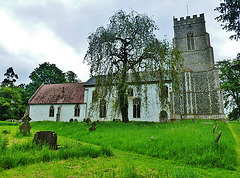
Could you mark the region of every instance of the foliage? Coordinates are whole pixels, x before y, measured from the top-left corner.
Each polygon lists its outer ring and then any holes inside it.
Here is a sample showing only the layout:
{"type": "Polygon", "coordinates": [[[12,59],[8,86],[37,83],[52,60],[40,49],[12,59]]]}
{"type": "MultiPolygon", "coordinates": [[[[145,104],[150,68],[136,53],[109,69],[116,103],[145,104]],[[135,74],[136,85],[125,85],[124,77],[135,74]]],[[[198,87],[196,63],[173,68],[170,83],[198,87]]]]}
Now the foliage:
{"type": "MultiPolygon", "coordinates": [[[[96,80],[95,96],[101,99],[109,99],[112,94],[114,95],[116,105],[115,110],[120,110],[121,112],[123,122],[128,122],[128,101],[127,92],[131,85],[137,86],[138,92],[140,94],[142,88],[140,86],[143,81],[150,81],[155,80],[157,83],[159,88],[162,89],[165,87],[166,79],[172,80],[175,88],[178,80],[178,71],[181,61],[180,52],[173,50],[168,42],[158,40],[153,32],[158,29],[153,20],[144,14],[138,14],[137,12],[133,11],[128,14],[121,10],[113,15],[110,19],[107,28],[101,27],[97,28],[97,30],[88,37],[89,47],[84,59],[91,67],[90,70],[92,76],[95,76],[96,80]],[[117,89],[117,93],[113,93],[113,88],[117,89]]],[[[165,105],[167,101],[166,97],[160,97],[161,105],[165,105]]]]}
{"type": "Polygon", "coordinates": [[[18,80],[18,76],[14,71],[12,67],[9,67],[4,75],[5,77],[6,75],[7,79],[6,77],[2,83],[2,85],[9,86],[13,87],[14,83],[14,81],[15,83],[17,78],[18,80]]]}
{"type": "Polygon", "coordinates": [[[43,83],[46,84],[67,83],[65,76],[65,74],[54,64],[49,64],[49,62],[44,62],[44,63],[39,65],[39,67],[35,68],[33,72],[31,73],[29,77],[31,80],[31,81],[27,87],[26,86],[27,98],[29,99],[43,83]]]}
{"type": "Polygon", "coordinates": [[[223,92],[225,103],[224,103],[226,108],[228,108],[232,109],[232,110],[229,115],[229,119],[231,119],[235,120],[239,118],[240,118],[240,79],[239,81],[240,75],[240,53],[236,58],[231,61],[232,60],[225,60],[217,62],[216,66],[220,71],[219,75],[220,81],[220,85],[223,92]]]}
{"type": "Polygon", "coordinates": [[[34,122],[31,124],[33,129],[46,130],[51,130],[57,133],[61,136],[71,136],[71,138],[90,143],[103,146],[110,146],[113,148],[126,151],[150,156],[154,158],[162,158],[168,160],[172,160],[179,163],[193,165],[197,167],[208,168],[214,168],[235,169],[236,163],[236,157],[235,142],[231,132],[229,129],[227,124],[222,122],[218,122],[218,129],[223,132],[222,136],[217,144],[213,143],[218,133],[212,134],[213,121],[197,120],[194,124],[191,120],[181,121],[182,122],[161,124],[162,123],[136,122],[129,122],[127,125],[120,122],[101,122],[96,126],[97,130],[90,134],[87,128],[90,127],[84,123],[78,123],[34,122]]]}
{"type": "Polygon", "coordinates": [[[66,75],[66,79],[68,83],[74,83],[81,82],[80,78],[79,80],[77,75],[78,74],[76,74],[72,71],[67,71],[65,75],[66,75]]]}
{"type": "Polygon", "coordinates": [[[240,39],[240,1],[238,0],[223,0],[219,7],[215,8],[215,10],[222,14],[217,17],[216,16],[216,20],[222,22],[223,29],[227,31],[234,31],[235,33],[235,34],[230,36],[230,39],[234,39],[236,40],[240,39]]]}
{"type": "Polygon", "coordinates": [[[0,116],[0,120],[13,119],[13,118],[18,119],[20,119],[23,115],[25,111],[25,107],[22,100],[21,91],[22,89],[18,87],[8,87],[2,86],[0,89],[0,111],[1,109],[0,116]]]}
{"type": "Polygon", "coordinates": [[[3,153],[6,149],[8,144],[8,139],[6,137],[2,138],[0,134],[0,155],[2,151],[2,154],[5,154],[3,153]]]}

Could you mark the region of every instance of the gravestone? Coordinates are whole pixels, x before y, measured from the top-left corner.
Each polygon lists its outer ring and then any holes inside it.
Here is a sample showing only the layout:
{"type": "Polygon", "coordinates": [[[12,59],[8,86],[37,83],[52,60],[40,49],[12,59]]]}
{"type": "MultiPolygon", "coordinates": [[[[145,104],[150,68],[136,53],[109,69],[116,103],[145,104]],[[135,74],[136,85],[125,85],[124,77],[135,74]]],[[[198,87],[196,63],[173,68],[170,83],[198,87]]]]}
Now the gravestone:
{"type": "Polygon", "coordinates": [[[94,122],[96,121],[92,122],[91,127],[90,126],[89,131],[95,131],[96,129],[96,122],[94,122]]]}
{"type": "Polygon", "coordinates": [[[83,121],[84,122],[88,124],[88,126],[91,121],[91,119],[89,118],[84,118],[83,121]]]}
{"type": "Polygon", "coordinates": [[[19,126],[20,132],[21,134],[26,135],[30,134],[31,126],[29,123],[29,121],[33,120],[30,118],[29,114],[26,114],[22,119],[23,124],[19,126]]]}
{"type": "Polygon", "coordinates": [[[41,132],[37,132],[35,135],[34,133],[34,137],[33,142],[37,144],[37,145],[41,145],[42,146],[44,144],[49,145],[49,149],[57,149],[57,134],[55,132],[49,131],[39,131],[41,132]]]}

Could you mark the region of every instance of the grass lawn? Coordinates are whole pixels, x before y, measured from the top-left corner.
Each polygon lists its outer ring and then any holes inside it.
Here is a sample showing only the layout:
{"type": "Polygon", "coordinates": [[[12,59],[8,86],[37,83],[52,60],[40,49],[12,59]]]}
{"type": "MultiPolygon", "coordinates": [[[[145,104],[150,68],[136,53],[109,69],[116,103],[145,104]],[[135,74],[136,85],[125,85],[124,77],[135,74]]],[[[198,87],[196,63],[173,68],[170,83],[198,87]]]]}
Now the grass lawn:
{"type": "MultiPolygon", "coordinates": [[[[135,122],[126,123],[118,122],[102,122],[97,124],[95,133],[87,131],[90,126],[84,123],[40,122],[32,122],[32,135],[23,138],[18,132],[18,126],[14,125],[12,126],[0,124],[0,130],[1,144],[6,137],[8,144],[0,157],[1,161],[11,154],[16,156],[9,157],[14,160],[11,168],[2,165],[0,169],[0,177],[11,177],[15,176],[22,177],[90,177],[190,177],[240,177],[239,165],[237,163],[237,150],[240,146],[235,141],[228,124],[221,122],[216,122],[219,126],[214,134],[213,129],[214,122],[209,121],[197,120],[194,124],[191,120],[172,123],[157,123],[135,122]],[[54,150],[50,151],[46,148],[41,150],[31,145],[34,132],[48,130],[57,132],[58,138],[58,143],[61,147],[58,151],[54,150]],[[223,132],[218,144],[213,143],[219,130],[223,132]],[[8,134],[2,134],[3,130],[7,130],[8,134]],[[23,161],[26,158],[27,162],[23,161]]],[[[234,129],[239,133],[239,128],[240,124],[236,123],[234,129]]]]}

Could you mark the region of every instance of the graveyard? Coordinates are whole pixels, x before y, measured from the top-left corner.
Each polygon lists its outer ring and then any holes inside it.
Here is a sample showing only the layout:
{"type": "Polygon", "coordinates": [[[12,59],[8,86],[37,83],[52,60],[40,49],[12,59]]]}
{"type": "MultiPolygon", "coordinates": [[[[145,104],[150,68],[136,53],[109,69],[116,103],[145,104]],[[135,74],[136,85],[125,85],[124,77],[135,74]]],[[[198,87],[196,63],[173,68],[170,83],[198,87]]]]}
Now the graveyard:
{"type": "Polygon", "coordinates": [[[204,177],[208,176],[215,177],[240,177],[239,160],[239,141],[236,135],[239,131],[239,122],[226,123],[218,121],[217,122],[205,120],[185,120],[185,121],[169,123],[137,122],[124,123],[120,122],[86,122],[52,122],[48,121],[40,122],[30,122],[31,129],[29,134],[22,134],[19,129],[22,124],[7,122],[0,122],[0,177],[11,177],[15,176],[20,177],[204,177]],[[34,141],[37,133],[42,132],[46,135],[46,131],[54,132],[57,136],[57,149],[51,149],[48,144],[39,146],[34,141]],[[222,134],[216,144],[216,139],[220,131],[222,134]]]}

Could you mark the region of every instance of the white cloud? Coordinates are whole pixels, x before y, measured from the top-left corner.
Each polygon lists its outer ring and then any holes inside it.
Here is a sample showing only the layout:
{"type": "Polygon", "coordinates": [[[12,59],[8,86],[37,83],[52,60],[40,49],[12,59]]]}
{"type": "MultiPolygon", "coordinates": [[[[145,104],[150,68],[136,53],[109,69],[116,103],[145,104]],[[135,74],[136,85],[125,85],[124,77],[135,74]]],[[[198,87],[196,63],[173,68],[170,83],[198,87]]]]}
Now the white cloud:
{"type": "MultiPolygon", "coordinates": [[[[58,68],[59,68],[65,72],[68,70],[72,70],[77,73],[81,80],[87,80],[89,71],[89,67],[86,67],[86,64],[82,64],[83,54],[78,55],[72,47],[67,45],[63,42],[49,29],[42,23],[38,24],[32,24],[28,26],[25,26],[19,22],[15,20],[10,18],[4,11],[0,11],[0,21],[5,25],[0,28],[0,44],[6,48],[10,52],[15,54],[19,54],[27,53],[31,54],[36,57],[34,60],[38,59],[38,63],[48,62],[52,63],[57,64],[58,68]]],[[[32,60],[28,58],[27,60],[32,60]]]]}

